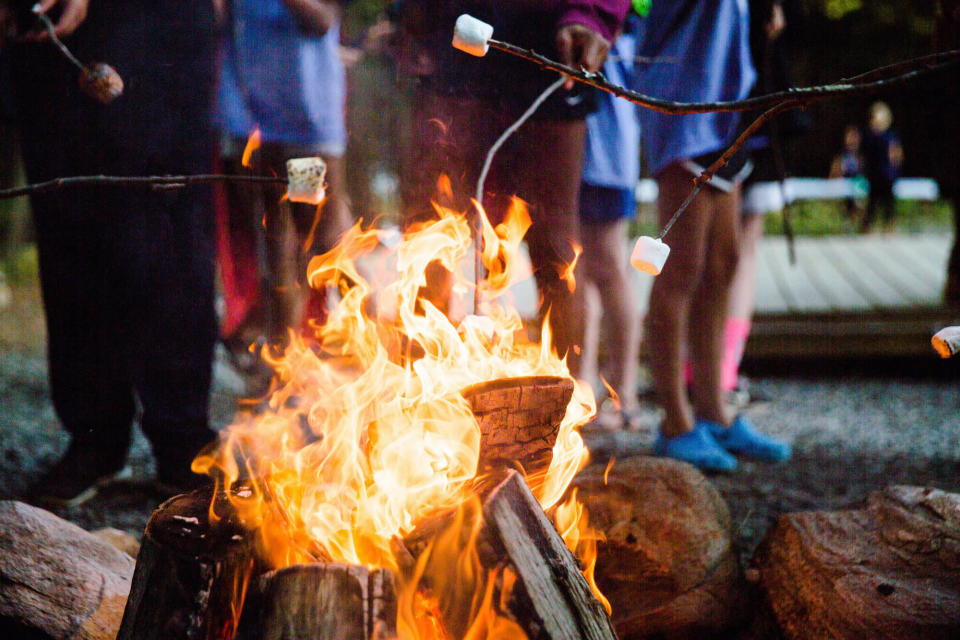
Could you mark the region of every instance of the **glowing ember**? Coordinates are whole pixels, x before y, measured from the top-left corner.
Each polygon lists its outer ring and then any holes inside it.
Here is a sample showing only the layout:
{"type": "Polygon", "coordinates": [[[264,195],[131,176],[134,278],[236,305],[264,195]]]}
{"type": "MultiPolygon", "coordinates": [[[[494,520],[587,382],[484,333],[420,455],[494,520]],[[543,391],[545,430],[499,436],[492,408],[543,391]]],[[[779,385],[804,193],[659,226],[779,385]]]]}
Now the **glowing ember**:
{"type": "MultiPolygon", "coordinates": [[[[478,476],[482,432],[462,389],[497,379],[536,376],[570,377],[565,362],[551,350],[549,328],[544,325],[541,344],[529,340],[518,312],[507,304],[508,288],[518,279],[514,257],[530,222],[523,202],[515,199],[504,222],[493,227],[480,210],[484,243],[482,261],[489,275],[480,284],[482,308],[457,326],[428,301],[419,298],[428,264],[437,260],[455,274],[454,291],[473,297],[473,283],[458,275],[460,264],[472,261],[469,223],[462,215],[437,207],[438,220],[412,228],[394,249],[385,248],[384,232],[356,224],[333,250],[310,261],[307,278],[312,287],[337,287],[341,299],[313,336],[294,335],[282,357],[264,350],[263,356],[276,370],[276,383],[266,412],[245,417],[230,427],[219,450],[194,462],[193,470],[216,477],[222,488],[243,484],[251,490],[229,494],[242,520],[257,532],[260,556],[273,568],[319,559],[396,570],[401,578],[399,629],[403,638],[524,637],[523,632],[495,612],[511,577],[482,571],[472,542],[480,520],[473,488],[484,480],[478,476]],[[396,552],[398,542],[426,520],[443,513],[457,514],[410,567],[396,552]],[[361,267],[388,251],[392,265],[389,279],[376,285],[361,267]]],[[[594,414],[594,398],[588,385],[574,382],[572,397],[563,414],[549,464],[527,479],[544,510],[554,508],[588,454],[576,429],[594,414]]],[[[570,548],[583,547],[581,508],[573,502],[557,511],[570,548]]]]}

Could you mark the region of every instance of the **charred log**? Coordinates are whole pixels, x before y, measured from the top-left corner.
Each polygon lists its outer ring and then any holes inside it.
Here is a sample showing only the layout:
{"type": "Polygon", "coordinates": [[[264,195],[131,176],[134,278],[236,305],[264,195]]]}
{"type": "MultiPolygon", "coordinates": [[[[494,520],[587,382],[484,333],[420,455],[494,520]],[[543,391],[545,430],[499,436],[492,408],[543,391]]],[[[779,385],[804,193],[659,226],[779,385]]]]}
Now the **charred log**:
{"type": "Polygon", "coordinates": [[[214,511],[228,516],[211,521],[211,492],[200,490],[172,498],[161,505],[148,521],[138,556],[132,585],[117,640],[128,640],[229,638],[234,636],[247,584],[254,567],[253,546],[250,535],[231,514],[228,501],[219,496],[214,511]]]}

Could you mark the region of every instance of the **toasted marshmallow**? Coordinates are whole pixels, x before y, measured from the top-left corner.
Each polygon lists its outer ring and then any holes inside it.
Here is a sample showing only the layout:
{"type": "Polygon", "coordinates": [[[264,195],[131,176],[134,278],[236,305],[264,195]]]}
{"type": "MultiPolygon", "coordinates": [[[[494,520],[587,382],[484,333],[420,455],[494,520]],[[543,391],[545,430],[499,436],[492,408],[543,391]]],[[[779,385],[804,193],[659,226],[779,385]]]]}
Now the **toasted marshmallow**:
{"type": "Polygon", "coordinates": [[[457,49],[478,57],[483,57],[489,50],[489,42],[493,33],[493,26],[467,14],[461,14],[456,21],[452,44],[457,49]]]}
{"type": "Polygon", "coordinates": [[[314,204],[319,204],[325,198],[325,182],[326,164],[320,157],[310,157],[289,159],[286,164],[287,168],[288,198],[291,202],[296,202],[314,204]]]}
{"type": "Polygon", "coordinates": [[[632,252],[630,261],[632,266],[638,270],[655,276],[660,273],[670,252],[670,247],[657,238],[653,238],[646,236],[640,236],[637,241],[632,252]]]}

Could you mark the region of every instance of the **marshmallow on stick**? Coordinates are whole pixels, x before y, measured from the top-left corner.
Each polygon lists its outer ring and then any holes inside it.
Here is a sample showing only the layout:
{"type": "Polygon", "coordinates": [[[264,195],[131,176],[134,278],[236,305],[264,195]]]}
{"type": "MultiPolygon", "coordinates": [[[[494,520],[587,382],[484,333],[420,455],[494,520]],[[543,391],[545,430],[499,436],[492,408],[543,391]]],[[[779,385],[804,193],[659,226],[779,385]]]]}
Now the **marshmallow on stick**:
{"type": "Polygon", "coordinates": [[[320,204],[325,196],[325,180],[326,166],[324,161],[318,157],[288,159],[287,163],[288,199],[292,202],[296,202],[312,204],[320,204]]]}
{"type": "Polygon", "coordinates": [[[658,238],[653,238],[646,236],[640,236],[637,241],[632,252],[630,261],[632,266],[638,270],[656,276],[660,273],[670,252],[670,248],[658,238]]]}
{"type": "Polygon", "coordinates": [[[947,358],[960,353],[960,326],[951,326],[940,330],[932,337],[931,342],[934,348],[942,358],[947,358]]]}
{"type": "Polygon", "coordinates": [[[493,26],[467,14],[461,14],[456,21],[452,44],[457,49],[478,57],[483,57],[489,51],[489,42],[493,33],[493,26]]]}

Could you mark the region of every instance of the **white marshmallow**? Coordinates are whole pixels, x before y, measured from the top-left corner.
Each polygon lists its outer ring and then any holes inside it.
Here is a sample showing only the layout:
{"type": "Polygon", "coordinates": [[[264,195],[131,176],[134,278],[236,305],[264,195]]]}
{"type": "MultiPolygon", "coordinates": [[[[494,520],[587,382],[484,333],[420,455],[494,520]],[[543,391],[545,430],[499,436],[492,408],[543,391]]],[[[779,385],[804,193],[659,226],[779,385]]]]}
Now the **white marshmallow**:
{"type": "Polygon", "coordinates": [[[489,49],[489,41],[493,34],[493,26],[471,16],[467,14],[462,14],[456,20],[452,45],[457,49],[478,57],[483,57],[489,49]]]}
{"type": "Polygon", "coordinates": [[[325,198],[325,180],[326,164],[321,158],[316,157],[288,159],[287,163],[288,199],[292,202],[297,202],[313,204],[319,204],[325,198]]]}
{"type": "Polygon", "coordinates": [[[632,252],[630,261],[632,266],[638,270],[655,276],[660,273],[670,252],[670,247],[657,238],[653,238],[646,236],[640,236],[637,241],[632,252]]]}

